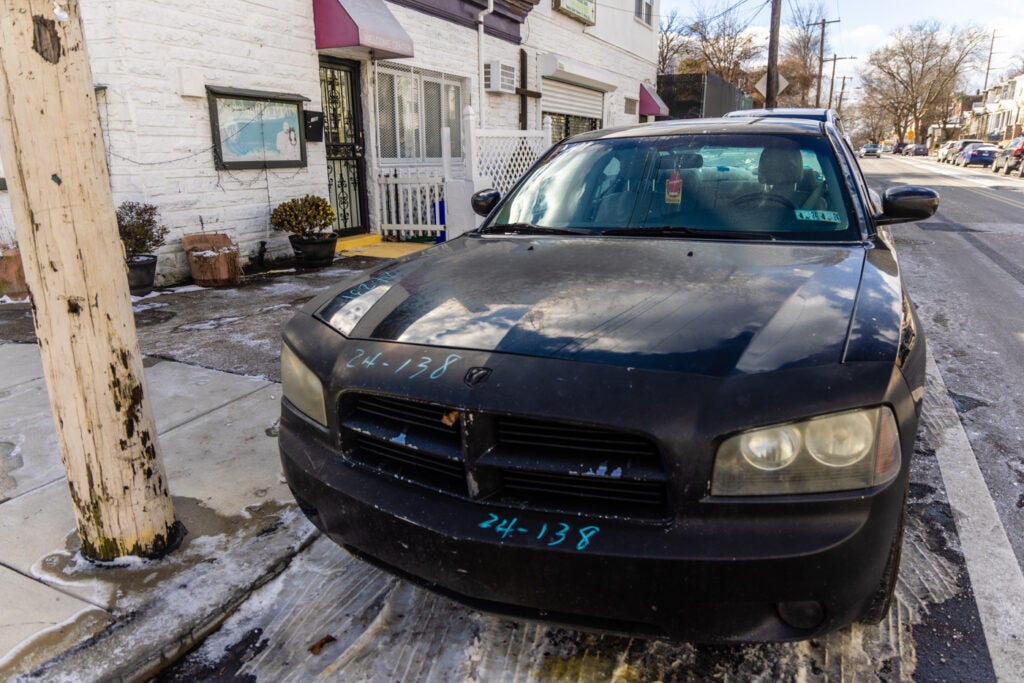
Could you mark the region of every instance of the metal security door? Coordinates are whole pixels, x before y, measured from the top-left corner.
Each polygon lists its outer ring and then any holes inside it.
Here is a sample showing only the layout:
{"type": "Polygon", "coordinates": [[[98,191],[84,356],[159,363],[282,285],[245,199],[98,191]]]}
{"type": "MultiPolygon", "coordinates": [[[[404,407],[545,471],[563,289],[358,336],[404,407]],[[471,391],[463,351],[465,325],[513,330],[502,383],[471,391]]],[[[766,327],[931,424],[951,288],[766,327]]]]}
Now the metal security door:
{"type": "Polygon", "coordinates": [[[324,137],[328,175],[329,200],[336,213],[335,230],[341,236],[367,233],[364,151],[359,93],[358,64],[332,60],[320,62],[320,78],[324,111],[324,137]]]}

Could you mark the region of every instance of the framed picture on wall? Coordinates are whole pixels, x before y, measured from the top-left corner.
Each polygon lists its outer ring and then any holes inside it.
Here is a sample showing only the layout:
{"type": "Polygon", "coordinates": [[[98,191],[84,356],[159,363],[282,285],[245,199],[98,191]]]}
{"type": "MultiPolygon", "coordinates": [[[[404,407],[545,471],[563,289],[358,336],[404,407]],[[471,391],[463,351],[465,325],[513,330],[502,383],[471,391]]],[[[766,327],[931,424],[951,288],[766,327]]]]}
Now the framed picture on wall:
{"type": "Polygon", "coordinates": [[[307,98],[297,95],[207,86],[216,165],[218,169],[240,169],[302,167],[307,165],[305,132],[302,104],[307,98]]]}

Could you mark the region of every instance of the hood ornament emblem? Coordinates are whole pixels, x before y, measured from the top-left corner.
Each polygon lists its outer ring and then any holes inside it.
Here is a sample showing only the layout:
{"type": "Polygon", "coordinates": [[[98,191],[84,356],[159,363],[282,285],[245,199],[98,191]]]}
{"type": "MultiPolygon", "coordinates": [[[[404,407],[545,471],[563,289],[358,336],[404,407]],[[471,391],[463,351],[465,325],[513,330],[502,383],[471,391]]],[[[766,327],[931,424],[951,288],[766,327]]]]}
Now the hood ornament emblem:
{"type": "Polygon", "coordinates": [[[463,380],[466,385],[470,387],[478,386],[488,380],[492,373],[492,369],[485,367],[473,367],[468,370],[465,375],[463,380]]]}

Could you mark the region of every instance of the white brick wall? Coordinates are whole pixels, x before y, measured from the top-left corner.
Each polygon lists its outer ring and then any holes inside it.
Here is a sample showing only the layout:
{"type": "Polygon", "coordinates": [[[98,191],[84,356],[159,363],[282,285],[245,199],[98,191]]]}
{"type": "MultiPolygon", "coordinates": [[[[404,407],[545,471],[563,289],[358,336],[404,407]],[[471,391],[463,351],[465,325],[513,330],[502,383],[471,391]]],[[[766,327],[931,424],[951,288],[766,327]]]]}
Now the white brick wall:
{"type": "MultiPolygon", "coordinates": [[[[518,77],[520,47],[528,50],[529,89],[540,90],[541,84],[537,74],[536,57],[538,53],[555,53],[605,70],[612,74],[617,89],[605,95],[605,126],[636,122],[636,117],[624,115],[625,97],[638,98],[639,82],[656,83],[657,30],[633,19],[633,0],[611,0],[598,6],[597,25],[590,27],[552,10],[550,0],[544,0],[532,10],[521,30],[524,41],[522,46],[485,35],[484,60],[499,59],[515,65],[518,77]]],[[[398,62],[428,69],[463,76],[468,80],[465,89],[466,102],[479,111],[477,34],[475,30],[451,24],[440,19],[401,6],[387,5],[413,40],[416,57],[398,62]]],[[[486,128],[519,128],[519,96],[486,92],[484,118],[486,128]]],[[[539,101],[532,100],[530,129],[540,128],[539,101]]]]}
{"type": "MultiPolygon", "coordinates": [[[[241,245],[243,254],[253,257],[261,241],[267,241],[271,258],[289,253],[286,237],[269,229],[269,213],[278,202],[306,193],[327,195],[326,163],[323,143],[307,143],[307,168],[219,171],[215,170],[208,100],[182,93],[182,81],[194,76],[204,85],[293,93],[309,98],[304,108],[321,111],[318,64],[310,0],[177,0],[173,3],[155,3],[142,0],[81,0],[87,43],[98,95],[115,203],[131,200],[155,203],[171,232],[167,243],[160,251],[159,284],[181,281],[189,273],[180,242],[181,235],[202,230],[226,232],[241,245]]],[[[624,113],[625,97],[636,98],[640,81],[655,82],[656,31],[632,18],[633,0],[608,0],[598,6],[597,26],[588,27],[552,10],[550,0],[537,4],[522,27],[523,46],[485,36],[484,59],[502,59],[519,67],[520,46],[528,50],[529,88],[540,90],[536,55],[551,52],[606,70],[617,88],[604,96],[605,126],[637,121],[624,113]]],[[[462,77],[464,101],[479,111],[477,32],[407,8],[387,5],[414,41],[415,57],[395,62],[462,77]]],[[[518,128],[519,96],[489,93],[484,96],[483,116],[486,128],[518,128]]],[[[369,60],[361,62],[369,180],[376,176],[373,65],[369,60]]],[[[529,128],[540,128],[540,102],[531,100],[529,128]]],[[[5,194],[0,192],[0,223],[9,215],[5,194]]],[[[368,205],[372,217],[374,203],[372,193],[368,205]]]]}
{"type": "Polygon", "coordinates": [[[159,252],[158,285],[182,280],[189,273],[179,237],[198,230],[225,232],[240,244],[243,255],[252,257],[263,240],[268,241],[268,258],[289,254],[286,237],[269,229],[269,213],[278,202],[307,193],[327,196],[327,178],[323,143],[307,143],[307,168],[218,171],[214,165],[208,98],[181,95],[181,74],[196,74],[202,84],[297,94],[310,98],[304,108],[320,111],[318,59],[314,43],[312,3],[305,1],[220,0],[217,4],[194,0],[158,3],[135,0],[81,0],[94,83],[107,87],[98,94],[115,204],[128,200],[155,203],[170,232],[168,242],[159,252]]]}

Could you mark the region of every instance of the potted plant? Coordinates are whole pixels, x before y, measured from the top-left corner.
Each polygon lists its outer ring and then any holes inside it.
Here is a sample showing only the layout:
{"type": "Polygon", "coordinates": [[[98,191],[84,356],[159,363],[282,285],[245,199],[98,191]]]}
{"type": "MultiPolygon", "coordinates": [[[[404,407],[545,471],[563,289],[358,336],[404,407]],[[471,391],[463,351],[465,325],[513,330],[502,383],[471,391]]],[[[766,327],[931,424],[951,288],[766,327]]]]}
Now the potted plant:
{"type": "Polygon", "coordinates": [[[303,264],[311,266],[329,265],[333,261],[338,237],[329,229],[334,224],[335,214],[329,202],[322,197],[310,195],[283,201],[271,212],[270,223],[275,230],[288,232],[291,245],[297,257],[303,264]]]}
{"type": "Polygon", "coordinates": [[[160,224],[157,207],[151,204],[127,201],[120,204],[116,210],[117,221],[120,237],[124,246],[128,273],[129,288],[132,295],[141,296],[152,292],[157,263],[157,256],[151,252],[164,244],[168,229],[160,224]]]}
{"type": "Polygon", "coordinates": [[[7,245],[0,243],[0,297],[6,297],[10,300],[22,299],[27,296],[28,291],[19,248],[15,244],[7,245]]]}

